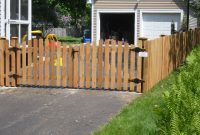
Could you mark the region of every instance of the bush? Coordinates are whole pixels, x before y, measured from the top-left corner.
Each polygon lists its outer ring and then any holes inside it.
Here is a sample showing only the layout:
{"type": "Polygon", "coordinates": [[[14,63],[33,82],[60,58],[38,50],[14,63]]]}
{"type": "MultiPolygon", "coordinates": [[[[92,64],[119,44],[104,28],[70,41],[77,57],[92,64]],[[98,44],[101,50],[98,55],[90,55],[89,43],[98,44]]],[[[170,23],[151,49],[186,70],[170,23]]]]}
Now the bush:
{"type": "Polygon", "coordinates": [[[199,135],[200,133],[200,47],[197,48],[197,49],[193,51],[191,55],[188,57],[186,65],[180,69],[181,71],[177,78],[172,90],[164,92],[163,96],[164,102],[161,103],[156,109],[157,115],[158,113],[159,118],[157,122],[157,125],[159,129],[159,133],[165,135],[199,135]]]}

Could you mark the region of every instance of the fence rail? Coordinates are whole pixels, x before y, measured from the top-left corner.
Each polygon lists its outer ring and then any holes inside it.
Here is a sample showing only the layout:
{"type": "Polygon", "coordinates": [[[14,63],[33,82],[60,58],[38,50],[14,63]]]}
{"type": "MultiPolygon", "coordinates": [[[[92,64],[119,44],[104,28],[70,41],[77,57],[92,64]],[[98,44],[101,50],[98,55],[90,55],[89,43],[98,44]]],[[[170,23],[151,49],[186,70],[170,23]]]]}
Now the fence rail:
{"type": "Polygon", "coordinates": [[[139,38],[138,46],[144,49],[148,52],[148,58],[142,58],[138,56],[138,47],[126,44],[124,45],[120,42],[112,41],[108,40],[104,43],[100,40],[97,46],[95,43],[91,44],[82,45],[74,47],[65,45],[61,46],[60,43],[56,44],[52,41],[40,39],[34,39],[25,44],[25,42],[21,45],[17,42],[17,38],[13,38],[9,45],[9,41],[1,37],[0,42],[0,86],[27,86],[50,87],[61,87],[89,89],[103,89],[129,91],[145,92],[151,89],[156,84],[163,79],[175,69],[179,67],[185,61],[186,57],[197,44],[200,44],[200,28],[186,32],[179,33],[169,36],[163,36],[154,40],[148,40],[144,38],[139,38]]]}

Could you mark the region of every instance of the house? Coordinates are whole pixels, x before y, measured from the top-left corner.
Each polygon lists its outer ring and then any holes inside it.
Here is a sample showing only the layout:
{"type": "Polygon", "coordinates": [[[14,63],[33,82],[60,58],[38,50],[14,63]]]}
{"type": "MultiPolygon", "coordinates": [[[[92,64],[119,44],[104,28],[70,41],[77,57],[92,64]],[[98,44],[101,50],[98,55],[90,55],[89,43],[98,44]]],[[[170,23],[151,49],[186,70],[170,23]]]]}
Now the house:
{"type": "Polygon", "coordinates": [[[31,28],[32,12],[31,8],[32,4],[32,0],[0,0],[0,37],[6,37],[9,41],[11,38],[12,37],[18,37],[19,42],[23,41],[22,40],[23,35],[28,34],[29,40],[31,37],[31,28]]]}
{"type": "MultiPolygon", "coordinates": [[[[113,38],[120,40],[126,40],[130,43],[134,43],[136,44],[138,37],[146,37],[149,39],[153,39],[158,37],[163,34],[166,35],[171,35],[171,27],[173,23],[176,31],[179,31],[182,27],[184,21],[187,15],[187,8],[183,1],[184,0],[91,0],[92,6],[92,39],[97,41],[101,39],[113,38]]],[[[197,27],[197,19],[190,13],[190,28],[194,28],[197,27]]]]}

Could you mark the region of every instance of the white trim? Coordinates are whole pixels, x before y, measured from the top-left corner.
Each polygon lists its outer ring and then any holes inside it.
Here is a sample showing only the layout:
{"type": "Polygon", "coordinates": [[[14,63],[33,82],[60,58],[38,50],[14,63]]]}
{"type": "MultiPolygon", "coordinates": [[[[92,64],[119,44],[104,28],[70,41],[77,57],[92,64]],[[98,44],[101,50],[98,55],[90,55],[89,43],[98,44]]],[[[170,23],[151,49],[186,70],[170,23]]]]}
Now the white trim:
{"type": "MultiPolygon", "coordinates": [[[[94,5],[92,3],[92,8],[91,12],[92,16],[91,21],[91,38],[93,43],[94,39],[94,34],[93,36],[94,32],[93,34],[94,29],[93,31],[94,25],[94,21],[93,23],[94,19],[94,5]]],[[[93,2],[93,1],[92,0],[92,2],[93,2]]]]}
{"type": "Polygon", "coordinates": [[[137,10],[133,9],[99,9],[97,10],[96,21],[96,43],[97,41],[97,44],[100,39],[100,25],[101,27],[100,22],[101,24],[100,19],[100,13],[134,13],[135,15],[135,21],[134,40],[136,41],[134,41],[135,43],[134,44],[138,43],[137,42],[137,10]]]}
{"type": "Polygon", "coordinates": [[[184,11],[180,9],[172,10],[174,9],[161,9],[163,10],[157,9],[151,9],[153,10],[149,9],[150,10],[140,10],[140,27],[139,34],[141,38],[143,35],[143,27],[142,29],[143,25],[143,21],[142,16],[143,18],[143,13],[172,13],[177,14],[177,13],[181,15],[180,20],[180,26],[182,24],[184,13],[184,11]]]}
{"type": "Polygon", "coordinates": [[[0,17],[1,23],[0,21],[1,25],[0,23],[1,27],[1,31],[0,32],[2,37],[5,37],[5,0],[1,0],[1,10],[0,8],[1,12],[1,19],[0,17]]]}
{"type": "Polygon", "coordinates": [[[32,0],[28,0],[28,19],[29,23],[28,30],[28,40],[31,40],[32,36],[32,32],[31,34],[32,28],[32,0]]]}

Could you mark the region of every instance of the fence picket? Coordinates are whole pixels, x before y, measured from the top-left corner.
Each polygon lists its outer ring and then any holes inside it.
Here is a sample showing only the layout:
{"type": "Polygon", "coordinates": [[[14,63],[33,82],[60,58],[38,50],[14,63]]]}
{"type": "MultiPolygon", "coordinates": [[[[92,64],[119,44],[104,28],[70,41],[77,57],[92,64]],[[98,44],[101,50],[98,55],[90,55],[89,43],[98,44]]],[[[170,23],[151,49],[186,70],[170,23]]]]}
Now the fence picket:
{"type": "Polygon", "coordinates": [[[84,69],[85,65],[85,48],[83,44],[80,46],[80,77],[79,75],[80,81],[80,88],[84,88],[85,78],[85,67],[84,69]]]}
{"type": "Polygon", "coordinates": [[[56,72],[57,76],[56,74],[57,78],[56,85],[58,88],[61,84],[61,60],[60,62],[61,56],[61,49],[60,42],[57,46],[57,53],[56,51],[57,55],[57,59],[55,60],[57,60],[56,65],[56,72]]]}
{"type": "Polygon", "coordinates": [[[17,80],[16,81],[17,85],[20,85],[21,83],[21,76],[22,78],[21,69],[21,50],[20,45],[18,42],[16,46],[17,47],[17,51],[16,54],[17,52],[16,57],[16,68],[17,72],[16,70],[17,74],[17,80]]]}
{"type": "MultiPolygon", "coordinates": [[[[11,75],[12,77],[11,82],[11,86],[14,87],[16,86],[16,77],[15,79],[16,71],[16,58],[14,49],[11,51],[11,75]]],[[[14,48],[15,48],[16,47],[17,39],[18,38],[14,37],[11,39],[11,47],[14,48]]]]}
{"type": "MultiPolygon", "coordinates": [[[[130,53],[130,76],[129,80],[133,80],[134,79],[135,71],[134,73],[135,63],[135,53],[136,52],[132,51],[130,53]]],[[[130,91],[134,91],[134,83],[132,82],[130,82],[130,91]]],[[[131,48],[132,49],[136,48],[132,45],[131,48]]]]}
{"type": "Polygon", "coordinates": [[[122,53],[123,49],[122,46],[122,42],[119,42],[118,45],[117,58],[118,56],[117,61],[118,59],[117,68],[117,88],[118,90],[122,90],[122,77],[123,73],[122,68],[122,53]]]}
{"type": "Polygon", "coordinates": [[[22,84],[25,85],[26,85],[26,42],[23,42],[22,49],[22,84]]]}
{"type": "Polygon", "coordinates": [[[73,49],[70,45],[69,50],[69,61],[68,65],[69,65],[68,71],[69,75],[69,81],[68,79],[70,89],[72,86],[73,88],[73,71],[74,73],[73,69],[74,65],[73,67],[73,49]]]}
{"type": "Polygon", "coordinates": [[[113,40],[112,42],[111,57],[111,89],[115,89],[116,85],[115,83],[116,77],[116,41],[113,40]]]}
{"type": "Polygon", "coordinates": [[[124,77],[123,84],[123,90],[128,90],[128,82],[129,78],[128,69],[128,64],[129,50],[129,45],[126,43],[124,47],[124,70],[123,68],[124,72],[124,76],[123,79],[124,77]]]}
{"type": "Polygon", "coordinates": [[[31,39],[28,43],[28,80],[27,84],[30,85],[34,84],[33,83],[32,81],[33,77],[33,59],[32,55],[33,57],[32,53],[33,55],[32,41],[31,39]]]}
{"type": "Polygon", "coordinates": [[[86,46],[86,88],[90,88],[91,80],[91,71],[90,73],[91,66],[90,59],[91,61],[90,53],[91,55],[90,43],[87,43],[86,46]]]}
{"type": "Polygon", "coordinates": [[[40,86],[44,86],[44,62],[43,60],[44,54],[43,55],[44,51],[43,39],[39,39],[39,72],[38,70],[39,74],[39,84],[40,86]]]}
{"type": "Polygon", "coordinates": [[[79,70],[78,66],[79,58],[78,60],[79,52],[79,47],[75,47],[74,50],[73,58],[74,56],[73,61],[74,68],[73,69],[74,73],[73,74],[73,86],[74,88],[78,88],[78,84],[79,86],[78,81],[79,77],[78,74],[78,70],[79,70]]]}
{"type": "Polygon", "coordinates": [[[43,85],[48,86],[49,86],[50,74],[50,68],[49,70],[50,66],[50,47],[48,46],[47,45],[49,41],[47,40],[45,40],[45,46],[44,44],[45,52],[45,84],[43,85]]]}
{"type": "Polygon", "coordinates": [[[92,88],[95,89],[96,89],[97,84],[96,79],[97,81],[96,69],[97,71],[97,49],[96,44],[97,43],[93,42],[92,49],[92,88]]]}
{"type": "Polygon", "coordinates": [[[33,68],[34,72],[33,70],[34,74],[33,73],[34,76],[34,84],[35,86],[38,85],[38,59],[37,61],[38,57],[38,41],[39,40],[35,39],[33,41],[33,48],[34,46],[33,51],[33,68]]]}
{"type": "Polygon", "coordinates": [[[8,48],[9,50],[9,42],[7,39],[5,42],[5,58],[6,56],[5,61],[6,67],[5,65],[6,72],[5,76],[6,82],[6,86],[9,87],[10,85],[10,77],[9,79],[10,71],[10,56],[8,48]]]}
{"type": "Polygon", "coordinates": [[[66,45],[63,45],[63,49],[62,58],[63,62],[62,71],[62,87],[67,87],[67,49],[66,45]]]}
{"type": "Polygon", "coordinates": [[[109,80],[110,74],[109,76],[110,71],[109,73],[110,69],[110,65],[109,58],[110,48],[109,47],[110,43],[109,42],[111,41],[107,40],[105,43],[105,56],[104,71],[104,89],[109,89],[110,80],[109,82],[110,78],[109,80]]]}
{"type": "Polygon", "coordinates": [[[98,54],[98,88],[101,89],[102,89],[103,85],[102,86],[103,80],[103,75],[102,77],[103,67],[103,49],[102,44],[103,46],[103,41],[101,40],[99,41],[98,54]]]}
{"type": "Polygon", "coordinates": [[[0,86],[4,86],[5,85],[4,82],[4,44],[5,46],[4,41],[6,40],[1,38],[0,41],[0,66],[1,64],[0,69],[0,86]]]}

